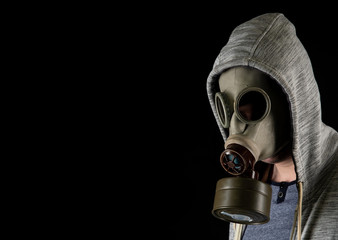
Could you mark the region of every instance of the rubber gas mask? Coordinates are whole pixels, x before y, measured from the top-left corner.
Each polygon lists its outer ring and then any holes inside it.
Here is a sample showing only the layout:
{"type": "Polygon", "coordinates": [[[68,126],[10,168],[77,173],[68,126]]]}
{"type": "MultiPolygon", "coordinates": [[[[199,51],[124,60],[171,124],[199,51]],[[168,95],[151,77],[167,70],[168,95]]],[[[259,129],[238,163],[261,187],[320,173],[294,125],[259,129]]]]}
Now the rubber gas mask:
{"type": "Polygon", "coordinates": [[[271,187],[266,182],[266,166],[270,165],[262,162],[268,162],[272,159],[285,147],[290,143],[290,116],[288,104],[285,94],[275,80],[257,69],[246,67],[234,67],[220,74],[219,83],[220,92],[215,94],[215,104],[219,122],[226,131],[228,136],[225,142],[225,148],[220,157],[220,162],[226,173],[226,177],[221,179],[217,183],[212,214],[216,217],[226,221],[244,224],[262,224],[270,221],[271,187]]]}

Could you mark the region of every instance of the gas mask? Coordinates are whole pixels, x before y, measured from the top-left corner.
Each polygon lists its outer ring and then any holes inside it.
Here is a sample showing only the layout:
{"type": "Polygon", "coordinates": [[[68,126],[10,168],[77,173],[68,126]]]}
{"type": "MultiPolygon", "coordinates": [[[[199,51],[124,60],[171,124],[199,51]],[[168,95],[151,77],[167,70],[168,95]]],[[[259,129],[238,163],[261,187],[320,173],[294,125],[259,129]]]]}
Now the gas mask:
{"type": "Polygon", "coordinates": [[[226,177],[221,179],[217,183],[212,214],[216,217],[226,221],[243,224],[263,224],[270,220],[271,188],[267,181],[267,170],[279,152],[290,143],[290,118],[289,107],[286,96],[275,80],[257,69],[246,67],[235,67],[229,69],[221,74],[219,80],[220,92],[215,94],[215,103],[218,119],[228,136],[225,142],[225,148],[220,157],[220,162],[226,173],[226,177]]]}

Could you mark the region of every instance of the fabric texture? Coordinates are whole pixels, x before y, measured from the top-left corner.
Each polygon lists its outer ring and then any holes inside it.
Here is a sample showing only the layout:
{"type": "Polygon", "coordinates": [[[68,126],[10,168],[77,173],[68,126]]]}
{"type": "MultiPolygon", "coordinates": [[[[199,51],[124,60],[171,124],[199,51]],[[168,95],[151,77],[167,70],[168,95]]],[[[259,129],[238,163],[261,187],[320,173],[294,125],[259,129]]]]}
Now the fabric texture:
{"type": "MultiPolygon", "coordinates": [[[[297,181],[303,182],[302,226],[302,239],[338,239],[338,230],[337,226],[338,218],[338,175],[337,171],[338,165],[338,133],[334,129],[322,122],[320,94],[314,75],[310,59],[304,47],[297,36],[295,27],[282,13],[267,13],[251,19],[235,28],[231,34],[227,43],[221,50],[215,61],[207,80],[207,94],[224,142],[228,137],[217,117],[214,100],[215,93],[219,91],[218,86],[218,79],[221,73],[232,67],[239,66],[246,66],[255,68],[271,76],[284,90],[289,102],[293,133],[293,156],[296,168],[297,181]]],[[[230,224],[230,235],[233,234],[232,224],[230,224]]]]}
{"type": "Polygon", "coordinates": [[[298,193],[295,181],[291,183],[271,183],[272,191],[272,198],[270,214],[270,220],[268,223],[261,225],[248,225],[245,230],[243,240],[256,240],[283,239],[289,239],[291,232],[293,221],[294,213],[297,205],[298,193]],[[281,198],[279,192],[283,192],[283,198],[282,202],[278,203],[278,200],[281,198]]]}

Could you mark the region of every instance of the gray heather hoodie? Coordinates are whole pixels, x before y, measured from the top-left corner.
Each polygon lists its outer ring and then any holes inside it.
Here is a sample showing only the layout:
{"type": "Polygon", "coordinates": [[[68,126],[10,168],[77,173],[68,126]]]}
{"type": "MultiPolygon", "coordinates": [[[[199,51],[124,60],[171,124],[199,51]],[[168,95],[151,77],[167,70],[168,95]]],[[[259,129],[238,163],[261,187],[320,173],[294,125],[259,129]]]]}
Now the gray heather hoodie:
{"type": "MultiPolygon", "coordinates": [[[[338,135],[336,131],[322,122],[320,95],[308,54],[296,34],[295,27],[282,13],[267,13],[254,18],[236,27],[232,33],[227,44],[221,50],[207,79],[207,92],[212,109],[224,140],[228,139],[227,135],[217,117],[214,100],[214,94],[218,91],[218,78],[223,71],[233,66],[250,66],[268,74],[281,85],[288,97],[290,107],[293,129],[293,155],[295,163],[298,182],[302,182],[303,188],[303,195],[301,205],[302,212],[301,219],[295,219],[301,222],[301,239],[338,239],[338,175],[337,171],[338,165],[338,135]]],[[[231,224],[230,224],[230,239],[235,234],[231,224]]]]}

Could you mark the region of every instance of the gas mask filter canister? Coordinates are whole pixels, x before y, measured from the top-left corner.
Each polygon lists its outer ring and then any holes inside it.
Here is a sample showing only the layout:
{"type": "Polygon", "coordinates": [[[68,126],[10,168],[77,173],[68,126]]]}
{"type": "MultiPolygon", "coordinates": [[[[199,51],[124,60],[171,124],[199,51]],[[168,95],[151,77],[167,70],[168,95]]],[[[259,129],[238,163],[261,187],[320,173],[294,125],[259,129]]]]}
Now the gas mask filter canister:
{"type": "Polygon", "coordinates": [[[269,184],[262,181],[263,177],[258,163],[261,160],[273,157],[278,151],[285,147],[289,140],[289,133],[285,127],[286,123],[281,120],[283,114],[288,114],[284,104],[279,99],[283,97],[275,86],[271,78],[256,69],[245,67],[236,67],[228,70],[221,75],[219,81],[221,92],[215,93],[215,106],[219,121],[222,126],[229,135],[225,143],[225,148],[220,157],[220,162],[226,173],[227,177],[220,179],[217,183],[212,212],[213,216],[226,221],[243,224],[262,224],[269,221],[272,189],[269,184]],[[284,133],[280,129],[284,129],[284,133]]]}

